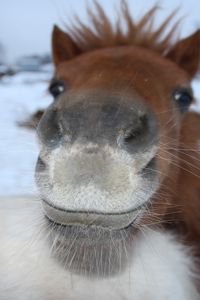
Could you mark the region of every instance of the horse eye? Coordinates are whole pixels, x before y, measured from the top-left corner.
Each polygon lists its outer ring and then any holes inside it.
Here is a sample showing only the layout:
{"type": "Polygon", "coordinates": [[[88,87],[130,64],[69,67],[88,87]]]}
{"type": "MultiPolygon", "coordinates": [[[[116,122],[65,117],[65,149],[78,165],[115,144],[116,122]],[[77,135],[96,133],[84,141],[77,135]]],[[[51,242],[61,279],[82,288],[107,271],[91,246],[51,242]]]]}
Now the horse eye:
{"type": "Polygon", "coordinates": [[[63,81],[57,80],[55,81],[54,81],[50,84],[49,89],[50,94],[55,98],[59,96],[59,95],[65,91],[65,86],[63,81]]]}
{"type": "Polygon", "coordinates": [[[174,100],[180,108],[182,112],[186,111],[191,103],[192,103],[193,97],[193,93],[191,88],[182,88],[175,90],[175,92],[173,94],[173,98],[174,100]]]}

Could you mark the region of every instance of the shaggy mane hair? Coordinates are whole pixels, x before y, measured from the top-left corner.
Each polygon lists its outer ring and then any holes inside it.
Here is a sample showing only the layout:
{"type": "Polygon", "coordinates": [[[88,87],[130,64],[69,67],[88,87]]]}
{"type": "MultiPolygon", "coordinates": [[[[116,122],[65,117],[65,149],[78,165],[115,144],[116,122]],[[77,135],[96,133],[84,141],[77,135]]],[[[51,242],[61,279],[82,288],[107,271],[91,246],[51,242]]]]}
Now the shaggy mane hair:
{"type": "Polygon", "coordinates": [[[171,46],[180,21],[175,22],[175,24],[171,26],[171,28],[166,34],[166,30],[176,15],[176,11],[169,15],[157,29],[153,29],[154,25],[155,16],[159,8],[158,5],[153,6],[148,12],[143,15],[139,22],[135,22],[130,12],[127,4],[125,0],[122,0],[120,4],[120,11],[118,14],[117,20],[114,25],[112,23],[106,15],[104,10],[98,2],[94,0],[95,10],[88,8],[87,11],[90,23],[86,26],[76,15],[75,22],[72,26],[67,26],[67,32],[74,41],[81,52],[87,52],[96,49],[110,47],[131,45],[136,46],[140,46],[157,52],[163,56],[171,46]]]}

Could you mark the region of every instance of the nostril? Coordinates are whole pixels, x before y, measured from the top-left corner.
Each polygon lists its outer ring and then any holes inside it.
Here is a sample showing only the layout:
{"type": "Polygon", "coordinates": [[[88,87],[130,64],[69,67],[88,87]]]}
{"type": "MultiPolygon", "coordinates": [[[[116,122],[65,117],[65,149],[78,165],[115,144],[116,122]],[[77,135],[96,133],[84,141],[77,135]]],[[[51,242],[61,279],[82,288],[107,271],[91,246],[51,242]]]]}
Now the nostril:
{"type": "Polygon", "coordinates": [[[142,115],[133,123],[135,124],[130,125],[129,128],[126,129],[123,134],[123,138],[125,143],[129,143],[135,140],[144,135],[148,127],[148,120],[146,115],[142,115]]]}
{"type": "Polygon", "coordinates": [[[46,167],[46,165],[43,160],[42,160],[40,156],[39,155],[36,166],[36,171],[39,172],[45,171],[46,167]]]}
{"type": "Polygon", "coordinates": [[[60,141],[62,137],[62,133],[60,128],[59,125],[58,111],[55,109],[50,109],[46,111],[42,117],[38,125],[37,130],[38,136],[41,142],[49,147],[56,147],[60,141]]]}
{"type": "Polygon", "coordinates": [[[138,127],[139,128],[131,128],[125,131],[124,134],[124,141],[128,143],[129,142],[130,142],[138,137],[139,137],[142,132],[142,129],[138,127]]]}

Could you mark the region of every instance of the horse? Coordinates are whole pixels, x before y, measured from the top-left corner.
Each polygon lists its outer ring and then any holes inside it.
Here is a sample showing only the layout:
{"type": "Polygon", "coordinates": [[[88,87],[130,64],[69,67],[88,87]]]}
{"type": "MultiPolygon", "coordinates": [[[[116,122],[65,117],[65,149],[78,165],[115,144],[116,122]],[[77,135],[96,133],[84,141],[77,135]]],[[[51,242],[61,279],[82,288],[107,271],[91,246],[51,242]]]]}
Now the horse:
{"type": "Polygon", "coordinates": [[[137,22],[132,18],[126,1],[121,1],[121,11],[118,21],[113,25],[100,5],[96,2],[96,10],[89,9],[90,25],[86,25],[79,19],[64,31],[55,25],[52,35],[52,55],[55,68],[55,72],[48,89],[53,97],[52,104],[43,112],[36,130],[40,148],[35,174],[40,200],[21,204],[20,209],[10,210],[5,207],[1,216],[1,275],[0,292],[0,299],[31,300],[86,300],[90,299],[131,300],[200,299],[199,289],[200,221],[199,213],[200,209],[200,118],[199,114],[190,110],[191,104],[195,102],[191,82],[199,72],[200,58],[200,29],[184,39],[175,38],[179,22],[173,23],[175,12],[168,16],[158,28],[152,26],[158,7],[154,6],[137,22]]]}

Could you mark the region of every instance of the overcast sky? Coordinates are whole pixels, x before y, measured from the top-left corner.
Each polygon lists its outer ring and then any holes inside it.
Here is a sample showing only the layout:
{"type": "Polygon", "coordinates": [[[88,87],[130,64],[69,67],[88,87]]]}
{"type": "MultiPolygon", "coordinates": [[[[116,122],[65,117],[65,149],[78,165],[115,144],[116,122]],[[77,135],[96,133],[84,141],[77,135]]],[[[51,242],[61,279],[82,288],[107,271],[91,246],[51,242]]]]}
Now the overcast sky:
{"type": "MultiPolygon", "coordinates": [[[[85,11],[86,0],[0,0],[0,41],[4,46],[6,50],[6,57],[9,62],[13,61],[20,55],[50,52],[50,36],[52,28],[55,23],[63,27],[64,22],[69,22],[74,13],[79,15],[84,20],[87,22],[85,11]]],[[[175,8],[180,7],[179,16],[185,16],[181,32],[182,36],[189,34],[193,30],[200,26],[200,0],[163,0],[159,1],[151,0],[128,0],[130,8],[134,16],[138,17],[156,2],[161,4],[163,9],[159,14],[157,21],[162,20],[165,15],[170,13],[175,8]]],[[[106,10],[107,14],[112,18],[114,18],[114,9],[120,2],[120,0],[98,0],[106,10]]],[[[87,1],[91,6],[92,0],[87,1]]]]}

